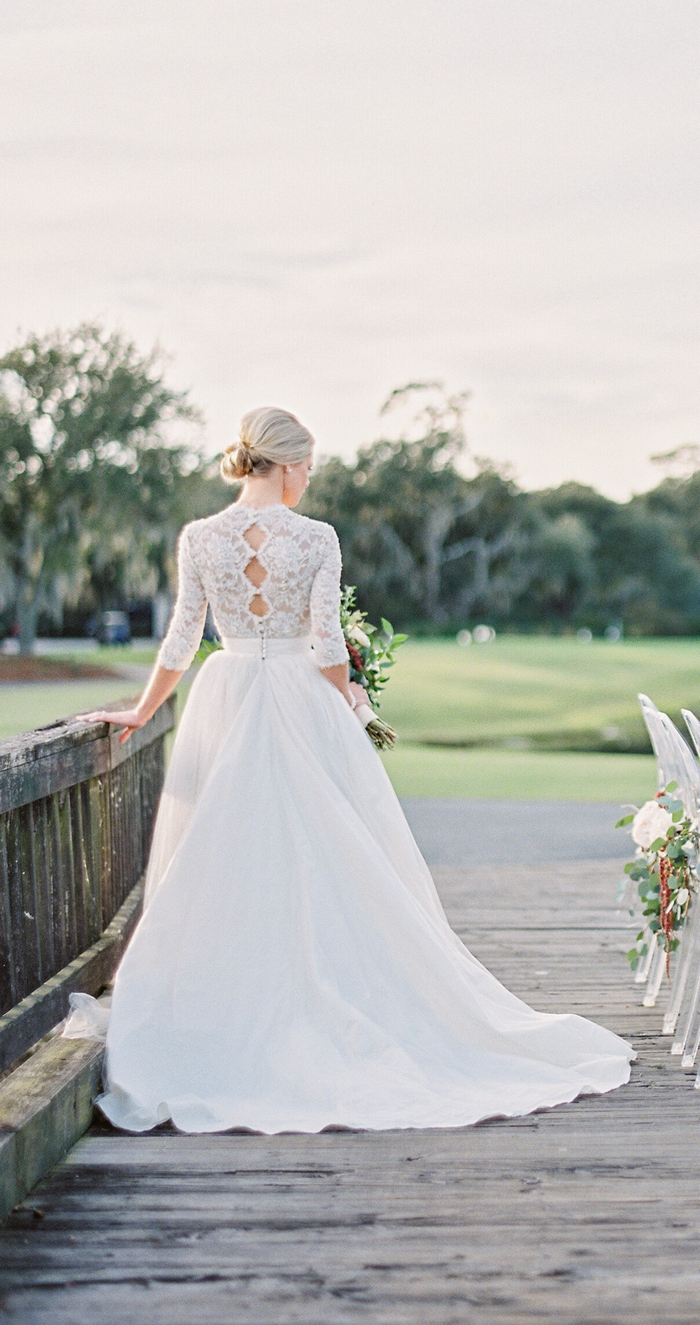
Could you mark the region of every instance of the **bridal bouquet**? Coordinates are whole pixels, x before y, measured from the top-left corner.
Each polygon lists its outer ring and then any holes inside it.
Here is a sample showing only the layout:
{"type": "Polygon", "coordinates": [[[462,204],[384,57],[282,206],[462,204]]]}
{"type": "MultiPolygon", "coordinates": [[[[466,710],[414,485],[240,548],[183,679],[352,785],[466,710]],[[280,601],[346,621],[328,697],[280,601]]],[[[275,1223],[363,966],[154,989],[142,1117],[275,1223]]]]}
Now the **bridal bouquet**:
{"type": "Polygon", "coordinates": [[[625,866],[625,877],[618,886],[618,901],[622,901],[631,884],[636,884],[647,925],[638,935],[634,946],[627,954],[633,972],[648,951],[650,942],[665,947],[667,976],[669,972],[670,955],[678,946],[679,940],[675,935],[685,922],[695,889],[695,874],[700,846],[698,824],[687,816],[682,801],[674,796],[679,784],[672,782],[652,800],[645,803],[641,808],[619,820],[615,827],[625,827],[632,823],[632,837],[637,846],[636,858],[625,866]]]}
{"type": "Polygon", "coordinates": [[[394,650],[406,641],[407,635],[394,632],[391,622],[382,617],[380,629],[368,622],[366,616],[356,607],[354,586],[345,586],[341,594],[340,619],[350,663],[350,680],[362,686],[367,694],[367,704],[359,703],[356,711],[359,718],[376,747],[380,750],[392,748],[397,738],[397,732],[373,712],[371,705],[380,706],[380,694],[390,678],[384,673],[394,664],[394,650]],[[362,711],[367,708],[367,715],[362,711]]]}

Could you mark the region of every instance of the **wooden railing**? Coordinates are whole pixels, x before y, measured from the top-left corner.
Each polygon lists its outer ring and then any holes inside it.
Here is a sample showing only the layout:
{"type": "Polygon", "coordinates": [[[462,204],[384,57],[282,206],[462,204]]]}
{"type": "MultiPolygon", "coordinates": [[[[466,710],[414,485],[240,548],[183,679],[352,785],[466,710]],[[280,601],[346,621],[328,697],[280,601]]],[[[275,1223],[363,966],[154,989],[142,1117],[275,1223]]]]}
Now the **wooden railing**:
{"type": "Polygon", "coordinates": [[[164,777],[166,733],[174,726],[175,702],[171,697],[144,728],[122,746],[107,726],[73,718],[0,743],[0,1071],[5,1069],[67,1014],[68,994],[76,989],[96,994],[111,975],[138,914],[153,822],[164,777]]]}

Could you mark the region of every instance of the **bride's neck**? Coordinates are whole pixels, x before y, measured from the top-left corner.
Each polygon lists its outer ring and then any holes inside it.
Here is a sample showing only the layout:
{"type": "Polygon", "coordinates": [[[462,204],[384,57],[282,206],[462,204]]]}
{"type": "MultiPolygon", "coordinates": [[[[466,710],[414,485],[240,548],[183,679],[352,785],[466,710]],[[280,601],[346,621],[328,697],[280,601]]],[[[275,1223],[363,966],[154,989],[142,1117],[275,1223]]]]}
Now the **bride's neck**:
{"type": "Polygon", "coordinates": [[[284,474],[273,472],[264,476],[248,477],[244,482],[236,503],[260,509],[266,506],[283,504],[284,484],[284,474]]]}

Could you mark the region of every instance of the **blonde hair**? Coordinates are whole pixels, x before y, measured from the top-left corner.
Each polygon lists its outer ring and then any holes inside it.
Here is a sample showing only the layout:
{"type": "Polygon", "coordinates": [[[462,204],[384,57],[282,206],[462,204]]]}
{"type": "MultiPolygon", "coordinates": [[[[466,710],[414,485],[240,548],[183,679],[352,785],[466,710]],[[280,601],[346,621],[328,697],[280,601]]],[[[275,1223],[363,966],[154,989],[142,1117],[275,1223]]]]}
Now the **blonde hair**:
{"type": "Polygon", "coordinates": [[[246,413],[240,421],[238,440],[225,448],[221,464],[221,474],[226,482],[236,482],[250,475],[264,475],[275,464],[297,464],[308,455],[315,441],[311,434],[291,412],[273,407],[262,407],[246,413]]]}

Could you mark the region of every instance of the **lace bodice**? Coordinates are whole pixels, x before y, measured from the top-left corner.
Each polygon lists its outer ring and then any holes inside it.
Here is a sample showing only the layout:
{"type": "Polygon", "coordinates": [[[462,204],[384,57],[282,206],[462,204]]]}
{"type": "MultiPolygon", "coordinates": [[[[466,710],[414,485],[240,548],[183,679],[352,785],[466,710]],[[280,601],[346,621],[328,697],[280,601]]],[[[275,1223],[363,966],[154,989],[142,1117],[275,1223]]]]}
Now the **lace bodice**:
{"type": "Polygon", "coordinates": [[[300,515],[280,504],[258,509],[235,503],[216,515],[189,523],[181,532],[178,551],[178,595],[172,618],[159,652],[159,664],[174,671],[188,668],[200,643],[209,602],[220,636],[286,638],[312,635],[317,665],[327,667],[347,662],[347,653],[339,618],[341,556],[337,536],[332,526],[300,515]],[[256,577],[250,578],[255,565],[256,577]]]}

